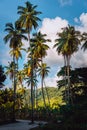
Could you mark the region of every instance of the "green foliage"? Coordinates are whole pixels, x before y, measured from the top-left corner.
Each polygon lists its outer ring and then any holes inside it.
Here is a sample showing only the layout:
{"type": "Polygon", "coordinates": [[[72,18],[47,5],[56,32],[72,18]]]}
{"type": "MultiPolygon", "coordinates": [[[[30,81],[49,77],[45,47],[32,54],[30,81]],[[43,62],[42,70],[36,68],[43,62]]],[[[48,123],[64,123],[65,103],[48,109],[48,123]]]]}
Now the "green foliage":
{"type": "MultiPolygon", "coordinates": [[[[50,102],[50,107],[52,108],[56,108],[56,107],[58,108],[62,105],[66,103],[63,101],[63,97],[62,94],[63,88],[62,88],[58,90],[58,88],[52,87],[47,87],[47,90],[50,102]]],[[[42,91],[40,87],[37,91],[37,100],[36,98],[38,106],[39,107],[44,107],[44,105],[42,95],[42,91]]],[[[27,104],[25,103],[27,101],[29,107],[30,97],[29,99],[30,95],[30,91],[28,88],[25,92],[25,99],[26,99],[28,100],[24,101],[24,104],[27,104]]],[[[48,106],[49,106],[47,95],[45,87],[44,89],[44,93],[47,107],[48,106]]]]}
{"type": "MultiPolygon", "coordinates": [[[[13,112],[14,97],[13,98],[14,94],[13,96],[13,90],[11,89],[6,89],[4,90],[0,90],[0,122],[5,121],[12,120],[13,118],[13,114],[14,110],[13,112]]],[[[20,110],[19,109],[23,107],[22,105],[23,105],[22,99],[22,95],[19,93],[17,93],[16,96],[16,103],[15,108],[16,112],[20,110]]]]}
{"type": "Polygon", "coordinates": [[[4,67],[3,69],[2,65],[0,65],[0,87],[1,89],[4,85],[3,82],[5,81],[6,77],[6,75],[4,73],[4,67]]]}

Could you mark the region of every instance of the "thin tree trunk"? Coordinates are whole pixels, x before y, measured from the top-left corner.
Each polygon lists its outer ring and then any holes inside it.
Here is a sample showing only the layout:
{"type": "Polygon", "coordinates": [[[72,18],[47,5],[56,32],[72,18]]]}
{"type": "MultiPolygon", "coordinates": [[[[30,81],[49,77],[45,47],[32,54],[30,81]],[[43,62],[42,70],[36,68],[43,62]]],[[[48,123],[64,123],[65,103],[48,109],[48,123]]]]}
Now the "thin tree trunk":
{"type": "Polygon", "coordinates": [[[43,82],[44,80],[42,75],[41,85],[42,89],[42,92],[43,99],[44,105],[46,109],[46,105],[44,93],[43,82]]]}
{"type": "MultiPolygon", "coordinates": [[[[32,109],[31,116],[31,122],[34,123],[34,118],[33,114],[34,112],[34,108],[33,95],[33,64],[32,51],[31,54],[31,111],[32,109]]],[[[30,30],[28,28],[28,37],[30,50],[31,50],[30,39],[30,30]]]]}
{"type": "Polygon", "coordinates": [[[67,70],[68,82],[68,103],[70,103],[70,56],[67,56],[67,70]]]}
{"type": "MultiPolygon", "coordinates": [[[[16,119],[15,115],[15,111],[16,99],[16,79],[15,66],[15,56],[13,54],[13,58],[14,68],[13,72],[14,70],[13,75],[14,76],[13,79],[14,91],[13,97],[14,97],[13,110],[13,121],[17,120],[16,119]]],[[[13,51],[14,51],[14,50],[13,49],[13,51]]]]}
{"type": "MultiPolygon", "coordinates": [[[[42,93],[43,100],[45,108],[46,108],[46,105],[44,93],[43,82],[44,84],[43,72],[42,74],[41,81],[42,93]]],[[[43,61],[42,57],[41,60],[41,67],[42,67],[43,61]]],[[[42,70],[41,70],[42,72],[44,71],[42,70]]],[[[41,68],[41,69],[42,69],[43,68],[41,68]]]]}
{"type": "Polygon", "coordinates": [[[67,70],[66,65],[67,67],[66,62],[66,55],[64,55],[64,66],[65,70],[63,71],[65,71],[64,75],[65,85],[65,100],[67,103],[67,85],[66,87],[67,83],[67,70]]]}
{"type": "MultiPolygon", "coordinates": [[[[32,54],[31,54],[31,108],[32,108],[32,117],[31,118],[33,118],[31,119],[32,123],[34,123],[34,115],[33,115],[34,114],[34,94],[33,94],[33,58],[32,58],[32,54]]],[[[32,53],[32,52],[31,52],[32,53]]]]}
{"type": "Polygon", "coordinates": [[[44,84],[47,96],[49,107],[50,105],[50,101],[48,91],[44,80],[44,84]]]}
{"type": "MultiPolygon", "coordinates": [[[[38,105],[37,95],[38,96],[37,84],[35,84],[35,106],[37,109],[38,105]]],[[[37,78],[36,69],[35,67],[35,80],[37,78]]]]}

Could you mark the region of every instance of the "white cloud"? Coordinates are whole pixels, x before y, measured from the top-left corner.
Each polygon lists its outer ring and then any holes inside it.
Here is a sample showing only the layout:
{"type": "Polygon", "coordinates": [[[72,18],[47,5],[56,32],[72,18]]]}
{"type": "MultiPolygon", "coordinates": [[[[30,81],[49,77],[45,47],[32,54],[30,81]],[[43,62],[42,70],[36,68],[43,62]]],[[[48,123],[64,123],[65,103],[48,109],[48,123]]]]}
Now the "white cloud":
{"type": "Polygon", "coordinates": [[[70,5],[72,4],[72,0],[58,0],[58,2],[59,2],[61,6],[70,5]]]}
{"type": "Polygon", "coordinates": [[[87,61],[86,58],[87,60],[87,55],[86,50],[84,53],[82,49],[81,51],[81,47],[78,52],[74,54],[73,55],[71,59],[71,64],[73,68],[84,67],[86,67],[87,65],[87,61]]]}
{"type": "Polygon", "coordinates": [[[79,21],[80,25],[75,27],[77,28],[76,29],[80,30],[82,33],[85,32],[87,32],[87,13],[82,13],[79,18],[77,18],[79,21]]]}
{"type": "Polygon", "coordinates": [[[49,38],[53,41],[54,41],[56,36],[57,32],[60,32],[62,30],[60,29],[68,25],[68,21],[59,17],[54,18],[56,19],[45,18],[42,22],[42,26],[39,30],[43,33],[46,33],[48,37],[49,38]]]}
{"type": "MultiPolygon", "coordinates": [[[[74,67],[83,67],[87,66],[87,59],[86,61],[87,57],[87,51],[83,52],[83,50],[81,50],[81,46],[79,50],[76,54],[73,55],[75,56],[72,56],[71,63],[74,67]]],[[[87,34],[87,13],[82,13],[78,19],[80,24],[80,25],[77,26],[76,24],[75,28],[80,31],[82,32],[80,33],[86,32],[87,34]]]]}
{"type": "Polygon", "coordinates": [[[80,17],[80,19],[82,26],[83,26],[87,27],[87,13],[82,13],[80,17]]]}
{"type": "Polygon", "coordinates": [[[51,43],[46,43],[48,44],[50,48],[47,53],[48,53],[47,57],[45,58],[45,62],[49,63],[48,64],[48,65],[53,66],[56,64],[57,64],[57,65],[62,63],[63,61],[63,60],[62,56],[58,56],[58,55],[55,49],[53,49],[53,47],[55,43],[56,42],[54,42],[57,37],[56,33],[57,35],[57,33],[62,31],[61,28],[66,27],[68,25],[68,21],[59,17],[54,18],[56,19],[45,18],[42,23],[42,27],[39,29],[43,34],[47,34],[47,38],[50,39],[51,39],[51,43]]]}

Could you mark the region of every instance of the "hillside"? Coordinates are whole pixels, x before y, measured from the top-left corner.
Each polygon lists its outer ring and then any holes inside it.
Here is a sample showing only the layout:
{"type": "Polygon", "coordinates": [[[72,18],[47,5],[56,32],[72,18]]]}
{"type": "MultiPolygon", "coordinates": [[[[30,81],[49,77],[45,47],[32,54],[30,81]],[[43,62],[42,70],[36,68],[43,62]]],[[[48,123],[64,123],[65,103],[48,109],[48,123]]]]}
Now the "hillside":
{"type": "MultiPolygon", "coordinates": [[[[62,98],[62,93],[63,89],[59,89],[54,87],[46,87],[45,89],[44,87],[44,92],[46,104],[47,104],[48,106],[50,101],[50,106],[53,107],[59,107],[59,105],[64,104],[63,97],[62,98]]],[[[35,100],[36,103],[37,101],[38,106],[44,106],[42,95],[42,91],[40,87],[39,90],[38,88],[35,92],[34,90],[34,97],[36,97],[35,100]]],[[[27,89],[25,93],[24,99],[24,103],[28,104],[29,106],[30,100],[30,89],[27,89]]]]}

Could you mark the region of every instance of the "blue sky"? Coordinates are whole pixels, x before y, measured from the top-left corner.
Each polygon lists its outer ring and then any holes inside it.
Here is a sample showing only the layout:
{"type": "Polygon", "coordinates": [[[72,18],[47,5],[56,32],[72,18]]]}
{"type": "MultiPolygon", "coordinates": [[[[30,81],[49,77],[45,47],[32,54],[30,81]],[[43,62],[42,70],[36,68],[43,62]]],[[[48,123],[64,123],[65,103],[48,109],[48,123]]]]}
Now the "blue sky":
{"type": "MultiPolygon", "coordinates": [[[[56,74],[58,70],[62,65],[63,67],[63,58],[62,56],[58,56],[55,50],[54,48],[53,50],[54,41],[56,37],[56,33],[61,31],[61,28],[66,26],[69,24],[75,26],[75,28],[81,31],[82,32],[87,31],[87,1],[85,0],[30,0],[31,3],[35,5],[38,5],[37,10],[42,12],[41,16],[40,14],[41,22],[39,22],[39,26],[37,30],[39,30],[43,33],[46,33],[48,38],[50,38],[52,41],[53,42],[49,44],[50,48],[49,52],[48,50],[48,55],[45,60],[45,61],[51,68],[49,76],[46,80],[47,81],[47,85],[52,86],[56,86],[56,82],[57,78],[56,74]]],[[[6,34],[4,31],[6,22],[7,23],[10,22],[14,23],[17,19],[19,17],[17,14],[17,7],[21,5],[21,6],[25,6],[25,4],[26,0],[0,0],[0,64],[2,64],[4,66],[8,64],[8,60],[9,62],[11,59],[9,55],[9,49],[8,45],[5,45],[3,39],[6,34]]],[[[86,60],[87,54],[86,54],[87,52],[82,53],[84,52],[81,50],[80,49],[77,53],[72,56],[71,63],[73,67],[87,66],[87,62],[86,60]]],[[[26,57],[24,54],[23,59],[24,60],[20,60],[20,65],[26,61],[26,57]]],[[[9,81],[10,80],[6,81],[6,85],[9,86],[9,81]]]]}

